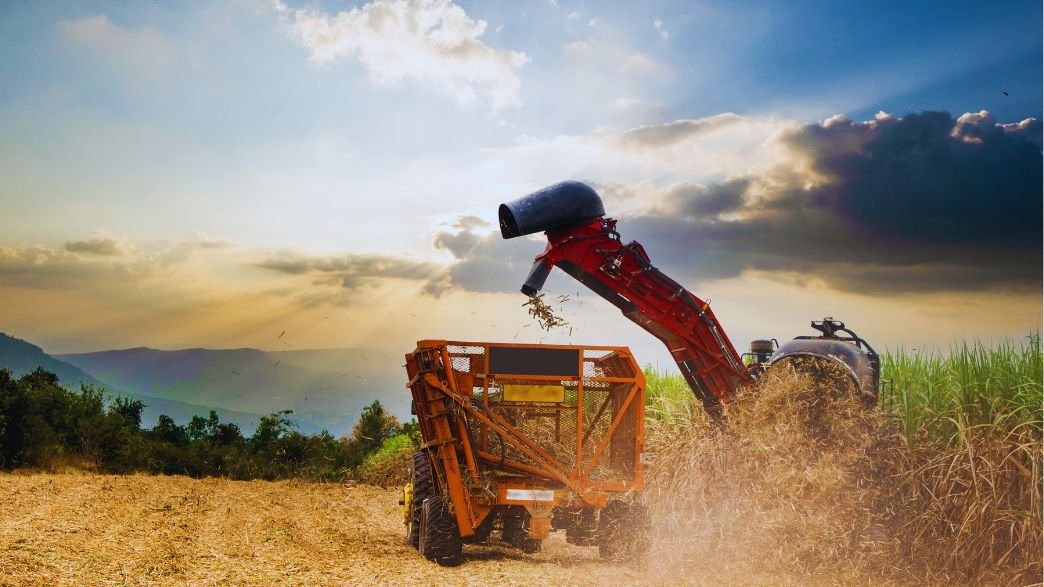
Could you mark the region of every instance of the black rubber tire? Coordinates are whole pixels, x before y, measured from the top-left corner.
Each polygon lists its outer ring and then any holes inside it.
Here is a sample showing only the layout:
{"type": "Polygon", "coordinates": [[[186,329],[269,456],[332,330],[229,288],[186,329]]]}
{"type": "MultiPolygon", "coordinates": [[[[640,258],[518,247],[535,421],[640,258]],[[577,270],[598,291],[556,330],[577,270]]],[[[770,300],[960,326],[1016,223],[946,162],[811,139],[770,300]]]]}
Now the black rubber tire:
{"type": "Polygon", "coordinates": [[[450,510],[448,499],[441,495],[433,495],[424,500],[421,510],[422,521],[420,528],[419,548],[422,555],[427,559],[437,563],[441,566],[458,566],[463,562],[462,549],[462,541],[455,517],[450,510]]]}
{"type": "Polygon", "coordinates": [[[528,538],[529,524],[529,514],[522,506],[510,506],[503,511],[502,540],[528,554],[538,553],[542,548],[542,540],[528,538]]]}
{"type": "Polygon", "coordinates": [[[570,511],[567,520],[563,520],[562,524],[566,526],[566,539],[568,543],[580,546],[594,546],[598,544],[597,540],[598,532],[598,520],[596,510],[587,508],[570,511]]]}
{"type": "Polygon", "coordinates": [[[542,549],[542,541],[537,539],[521,538],[517,538],[513,544],[513,545],[518,548],[524,553],[529,554],[534,554],[540,552],[542,549]]]}
{"type": "Polygon", "coordinates": [[[434,494],[433,481],[428,457],[424,451],[419,451],[413,454],[410,470],[410,475],[413,485],[413,496],[410,513],[411,522],[406,529],[407,544],[415,548],[419,547],[421,515],[421,507],[425,499],[434,494]]]}
{"type": "Polygon", "coordinates": [[[649,551],[651,535],[651,523],[646,508],[641,504],[618,501],[610,501],[599,515],[598,543],[600,559],[616,561],[633,561],[645,559],[649,551]]]}
{"type": "Polygon", "coordinates": [[[483,544],[488,542],[493,529],[496,522],[499,517],[499,511],[495,509],[490,512],[479,526],[475,528],[473,535],[462,539],[465,544],[483,544]]]}

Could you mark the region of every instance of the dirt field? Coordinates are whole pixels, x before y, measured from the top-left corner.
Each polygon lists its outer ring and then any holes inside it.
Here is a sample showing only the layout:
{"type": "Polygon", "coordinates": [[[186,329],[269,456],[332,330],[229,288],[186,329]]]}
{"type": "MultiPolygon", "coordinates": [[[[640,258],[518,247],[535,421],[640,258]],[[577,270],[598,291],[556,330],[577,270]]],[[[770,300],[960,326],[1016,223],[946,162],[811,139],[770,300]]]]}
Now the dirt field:
{"type": "MultiPolygon", "coordinates": [[[[680,584],[846,585],[875,583],[842,572],[832,577],[792,577],[765,570],[751,573],[751,568],[725,570],[705,560],[667,570],[654,567],[637,568],[600,561],[596,549],[569,546],[560,532],[552,535],[542,552],[531,556],[506,546],[465,546],[465,564],[456,568],[441,568],[428,562],[403,542],[397,492],[373,487],[296,482],[247,482],[138,475],[116,476],[84,473],[36,474],[0,474],[0,585],[341,585],[408,584],[431,585],[625,585],[680,584]]],[[[671,544],[656,544],[655,552],[671,548],[671,544]]]]}
{"type": "Polygon", "coordinates": [[[642,571],[600,562],[595,549],[573,547],[556,533],[535,556],[502,546],[465,546],[466,563],[448,570],[427,562],[403,542],[397,492],[372,487],[294,482],[241,482],[212,479],[196,480],[185,477],[117,476],[74,474],[0,474],[0,585],[211,585],[498,584],[642,584],[642,571]]]}

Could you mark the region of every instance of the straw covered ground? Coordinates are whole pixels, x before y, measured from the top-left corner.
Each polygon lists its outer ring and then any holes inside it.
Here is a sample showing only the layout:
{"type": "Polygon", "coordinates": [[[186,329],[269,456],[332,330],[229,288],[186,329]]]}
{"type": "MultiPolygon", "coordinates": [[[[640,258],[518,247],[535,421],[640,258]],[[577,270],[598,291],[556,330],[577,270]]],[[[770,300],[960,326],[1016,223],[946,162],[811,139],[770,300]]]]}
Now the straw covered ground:
{"type": "Polygon", "coordinates": [[[499,545],[466,547],[466,563],[450,570],[429,563],[404,543],[397,491],[361,485],[221,480],[139,475],[115,476],[79,473],[37,474],[0,474],[0,585],[327,585],[394,584],[500,585],[641,583],[641,571],[600,561],[594,549],[572,547],[557,534],[546,543],[544,551],[533,556],[499,545]]]}
{"type": "Polygon", "coordinates": [[[0,474],[0,585],[344,585],[373,584],[510,585],[786,584],[869,584],[868,579],[843,570],[821,574],[815,581],[774,568],[721,568],[717,565],[658,568],[609,563],[599,560],[596,549],[567,545],[560,533],[553,534],[542,552],[530,556],[504,545],[465,546],[465,564],[456,568],[441,568],[424,560],[402,540],[397,491],[369,486],[296,482],[235,481],[140,475],[118,476],[71,472],[67,473],[0,474]]]}
{"type": "Polygon", "coordinates": [[[710,425],[681,410],[676,417],[649,420],[645,501],[654,524],[650,556],[645,564],[617,564],[599,560],[596,549],[569,546],[560,533],[553,534],[541,552],[531,556],[501,544],[466,546],[463,566],[444,569],[422,559],[403,539],[398,491],[363,485],[293,481],[266,482],[139,475],[117,476],[76,472],[0,474],[0,585],[354,585],[358,584],[533,585],[954,585],[1028,585],[1041,579],[1041,442],[1039,426],[990,427],[958,426],[959,442],[942,444],[907,438],[900,419],[861,406],[843,375],[812,364],[806,369],[773,370],[727,407],[727,425],[710,425]]]}

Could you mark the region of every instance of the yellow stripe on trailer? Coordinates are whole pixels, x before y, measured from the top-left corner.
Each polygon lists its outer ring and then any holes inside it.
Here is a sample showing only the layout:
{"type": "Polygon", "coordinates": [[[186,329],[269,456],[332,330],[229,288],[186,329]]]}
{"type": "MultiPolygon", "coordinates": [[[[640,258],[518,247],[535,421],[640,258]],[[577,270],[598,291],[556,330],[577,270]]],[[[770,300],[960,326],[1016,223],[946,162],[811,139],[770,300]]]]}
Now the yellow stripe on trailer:
{"type": "Polygon", "coordinates": [[[503,397],[504,401],[513,402],[535,402],[558,403],[564,402],[565,392],[563,385],[529,384],[503,384],[503,397]]]}

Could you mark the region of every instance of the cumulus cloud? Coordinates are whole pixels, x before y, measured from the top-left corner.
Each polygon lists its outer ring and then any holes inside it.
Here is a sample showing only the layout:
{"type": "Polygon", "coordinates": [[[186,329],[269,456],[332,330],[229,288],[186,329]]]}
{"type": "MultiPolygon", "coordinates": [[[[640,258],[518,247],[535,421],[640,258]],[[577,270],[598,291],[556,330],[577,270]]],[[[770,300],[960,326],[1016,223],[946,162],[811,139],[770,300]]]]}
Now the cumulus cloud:
{"type": "Polygon", "coordinates": [[[183,242],[188,245],[200,249],[219,249],[228,248],[234,246],[233,242],[228,240],[213,238],[199,231],[194,230],[188,232],[184,235],[183,242]]]}
{"type": "Polygon", "coordinates": [[[485,220],[477,216],[472,215],[460,216],[452,225],[452,226],[459,229],[468,230],[487,227],[491,226],[491,224],[485,220]]]}
{"type": "Polygon", "coordinates": [[[442,288],[455,288],[475,292],[517,292],[532,265],[534,257],[543,250],[541,245],[524,238],[504,241],[499,232],[479,234],[469,228],[463,228],[456,232],[442,231],[434,235],[433,244],[436,249],[448,251],[456,260],[445,272],[438,282],[442,288]]]}
{"type": "Polygon", "coordinates": [[[92,235],[87,239],[75,241],[67,241],[65,244],[65,250],[69,252],[90,254],[104,256],[121,256],[131,254],[135,252],[135,248],[122,240],[100,232],[92,235]]]}
{"type": "MultiPolygon", "coordinates": [[[[101,306],[129,321],[131,315],[176,329],[186,325],[170,320],[171,312],[209,324],[226,319],[230,314],[261,316],[275,308],[290,305],[295,310],[333,305],[346,309],[364,308],[389,297],[412,297],[415,293],[402,285],[412,286],[436,299],[451,285],[444,264],[380,254],[309,255],[290,251],[273,252],[247,248],[193,231],[180,240],[151,242],[135,246],[115,239],[96,236],[61,246],[22,245],[0,246],[0,289],[7,308],[33,307],[33,299],[46,299],[53,311],[76,316],[76,320],[86,323],[95,319],[101,306]]],[[[462,217],[456,224],[457,230],[488,229],[477,217],[462,217]]]]}
{"type": "Polygon", "coordinates": [[[944,112],[924,112],[900,118],[886,117],[859,123],[841,117],[792,129],[780,138],[807,167],[811,177],[779,169],[707,186],[679,184],[666,189],[659,208],[620,221],[622,236],[642,241],[659,264],[679,270],[692,279],[718,279],[753,270],[820,282],[841,290],[881,293],[1008,288],[1030,290],[1041,288],[1042,197],[1040,123],[1033,121],[1018,125],[998,125],[986,112],[955,118],[944,112]]]}
{"type": "Polygon", "coordinates": [[[389,255],[369,254],[349,254],[330,256],[311,256],[291,251],[282,251],[259,263],[259,267],[293,275],[314,275],[318,277],[313,284],[321,286],[335,286],[349,290],[356,290],[365,286],[373,286],[383,279],[398,279],[416,281],[424,284],[426,292],[436,296],[443,290],[437,285],[442,277],[443,267],[436,263],[421,261],[389,255]]]}
{"type": "Polygon", "coordinates": [[[416,80],[429,83],[462,103],[485,100],[495,109],[520,104],[520,81],[518,70],[530,60],[525,53],[492,48],[481,41],[488,23],[470,18],[461,7],[448,0],[374,0],[364,5],[331,15],[315,8],[291,9],[279,0],[274,1],[275,10],[289,24],[291,36],[311,52],[311,60],[321,64],[341,59],[359,62],[375,83],[394,84],[404,80],[416,80]]]}
{"type": "MultiPolygon", "coordinates": [[[[66,250],[35,245],[0,246],[0,281],[9,286],[48,289],[62,289],[70,287],[86,287],[117,284],[123,286],[155,274],[157,267],[146,259],[136,258],[123,258],[123,254],[111,255],[105,252],[99,253],[93,250],[85,257],[66,250]]],[[[105,245],[86,243],[88,247],[105,250],[105,245]]]]}
{"type": "Polygon", "coordinates": [[[668,213],[678,212],[696,217],[714,217],[742,209],[745,203],[745,196],[751,185],[751,178],[743,177],[728,180],[722,183],[706,185],[683,182],[667,188],[664,199],[668,213]]]}
{"type": "Polygon", "coordinates": [[[197,251],[213,251],[232,248],[236,244],[228,240],[212,238],[198,231],[189,231],[180,240],[173,242],[164,242],[162,250],[152,256],[156,261],[166,266],[177,265],[186,261],[193,257],[197,251]]]}
{"type": "Polygon", "coordinates": [[[897,119],[867,123],[850,123],[833,128],[810,124],[785,135],[784,141],[811,156],[812,169],[827,180],[815,191],[812,200],[834,211],[843,220],[907,242],[1009,246],[1041,245],[1041,125],[1038,120],[1009,131],[987,115],[972,119],[964,115],[956,120],[944,112],[925,112],[897,119]],[[836,143],[850,143],[854,140],[862,147],[835,148],[836,143]]]}
{"type": "MultiPolygon", "coordinates": [[[[194,260],[194,251],[228,249],[235,246],[228,241],[210,238],[197,232],[189,233],[182,240],[153,242],[143,249],[123,239],[115,237],[99,229],[85,239],[66,241],[62,247],[35,245],[16,245],[0,247],[0,284],[43,289],[64,289],[73,287],[84,290],[131,290],[153,278],[172,278],[168,285],[179,286],[186,283],[177,274],[194,260]]],[[[229,251],[230,260],[236,251],[229,251]]]]}
{"type": "Polygon", "coordinates": [[[682,119],[663,124],[641,126],[625,132],[620,136],[620,140],[626,145],[642,148],[655,149],[669,147],[745,120],[745,118],[733,113],[724,113],[698,119],[682,119]]]}
{"type": "MultiPolygon", "coordinates": [[[[788,155],[784,162],[702,183],[674,178],[666,182],[588,181],[600,192],[624,239],[642,242],[657,265],[686,284],[735,277],[747,271],[787,282],[822,285],[843,291],[882,294],[998,290],[1039,291],[1042,281],[1042,233],[1041,122],[1034,120],[1002,125],[985,112],[955,117],[943,112],[925,112],[899,117],[882,113],[866,123],[835,116],[822,122],[784,127],[769,139],[788,155]]],[[[447,286],[474,291],[516,291],[541,245],[524,239],[503,242],[498,234],[484,234],[462,227],[436,235],[435,246],[452,254],[456,262],[448,270],[447,286]]],[[[625,147],[665,149],[739,118],[731,114],[699,120],[687,120],[629,131],[619,143],[625,147]]]]}
{"type": "Polygon", "coordinates": [[[177,52],[173,43],[160,31],[152,26],[131,30],[116,25],[104,14],[71,21],[59,22],[58,27],[60,36],[67,42],[89,49],[139,73],[154,73],[176,61],[177,52]]]}
{"type": "Polygon", "coordinates": [[[1001,124],[986,109],[975,113],[965,113],[959,117],[951,132],[951,136],[965,142],[978,144],[983,142],[984,135],[990,134],[1007,133],[1032,142],[1040,148],[1041,142],[1040,122],[1034,119],[1026,119],[1018,123],[1001,124]]]}

